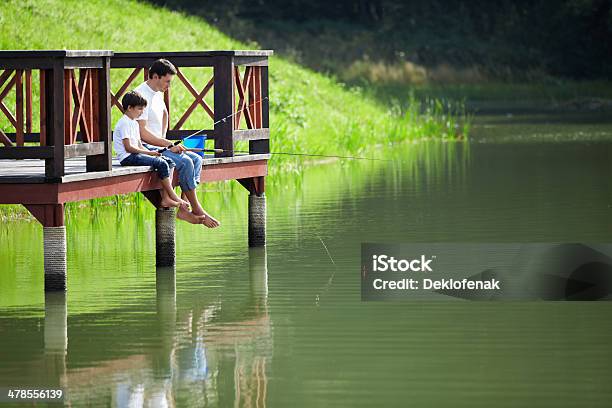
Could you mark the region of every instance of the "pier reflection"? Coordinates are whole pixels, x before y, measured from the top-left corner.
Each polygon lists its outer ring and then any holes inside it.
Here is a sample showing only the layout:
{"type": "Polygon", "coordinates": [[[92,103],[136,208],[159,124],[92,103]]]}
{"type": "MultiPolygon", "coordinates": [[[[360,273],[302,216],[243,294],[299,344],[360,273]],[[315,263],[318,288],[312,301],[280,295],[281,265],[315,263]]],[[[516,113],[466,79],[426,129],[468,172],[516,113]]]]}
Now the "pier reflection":
{"type": "MultiPolygon", "coordinates": [[[[244,299],[225,300],[218,291],[178,297],[175,268],[160,268],[156,269],[155,304],[135,305],[139,310],[120,311],[116,322],[96,322],[94,315],[85,320],[76,315],[74,321],[68,314],[65,293],[49,293],[45,299],[43,371],[47,380],[54,378],[57,386],[65,390],[67,403],[75,403],[104,401],[112,406],[123,407],[230,406],[265,407],[267,402],[268,378],[267,370],[272,354],[272,330],[268,309],[267,256],[265,248],[250,249],[248,262],[249,278],[244,299]],[[130,349],[130,342],[139,344],[134,353],[118,355],[116,351],[130,349]],[[92,353],[102,356],[92,365],[92,353]],[[72,323],[75,328],[74,333],[81,338],[72,339],[72,323]],[[137,317],[129,324],[129,313],[137,317]],[[149,306],[153,314],[142,310],[149,306]],[[81,346],[85,343],[90,343],[87,350],[81,346]]],[[[230,279],[226,285],[238,284],[230,279]]]]}
{"type": "Polygon", "coordinates": [[[68,346],[68,329],[66,292],[45,292],[45,310],[43,332],[44,356],[43,363],[45,378],[52,380],[45,385],[51,388],[65,388],[66,374],[67,368],[66,361],[68,346]]]}

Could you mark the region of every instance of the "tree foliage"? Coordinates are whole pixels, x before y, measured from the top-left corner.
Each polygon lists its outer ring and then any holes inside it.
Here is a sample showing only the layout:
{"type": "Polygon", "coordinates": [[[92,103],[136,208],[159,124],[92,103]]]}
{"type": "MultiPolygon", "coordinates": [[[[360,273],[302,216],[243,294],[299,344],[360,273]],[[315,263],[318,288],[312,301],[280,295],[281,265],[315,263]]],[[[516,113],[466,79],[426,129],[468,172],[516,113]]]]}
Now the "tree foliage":
{"type": "Polygon", "coordinates": [[[205,0],[152,0],[157,4],[202,15],[220,24],[240,20],[250,22],[253,30],[248,34],[260,43],[260,38],[272,42],[272,46],[280,46],[271,39],[291,43],[294,29],[307,29],[315,41],[321,31],[334,32],[340,37],[352,33],[372,40],[357,46],[351,43],[346,46],[356,48],[354,55],[357,59],[360,53],[376,58],[391,60],[400,53],[425,64],[448,62],[455,64],[481,64],[485,66],[506,66],[512,69],[542,69],[551,74],[576,78],[612,77],[612,0],[407,0],[401,1],[379,0],[340,0],[332,1],[312,0],[307,2],[300,0],[227,0],[220,2],[205,0]]]}

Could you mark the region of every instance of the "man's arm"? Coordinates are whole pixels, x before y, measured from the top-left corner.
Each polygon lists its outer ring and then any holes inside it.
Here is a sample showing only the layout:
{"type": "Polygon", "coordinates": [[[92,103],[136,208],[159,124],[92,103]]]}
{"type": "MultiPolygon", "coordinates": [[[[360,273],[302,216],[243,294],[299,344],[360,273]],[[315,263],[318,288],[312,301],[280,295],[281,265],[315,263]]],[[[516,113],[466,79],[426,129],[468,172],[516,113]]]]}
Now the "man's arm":
{"type": "MultiPolygon", "coordinates": [[[[164,110],[163,117],[162,134],[165,136],[169,127],[169,117],[168,112],[165,108],[164,110]]],[[[181,153],[188,150],[183,145],[179,144],[169,149],[171,151],[175,153],[181,153]]]]}
{"type": "Polygon", "coordinates": [[[147,121],[145,120],[137,120],[139,125],[140,135],[141,139],[145,142],[152,145],[162,147],[169,147],[168,151],[169,150],[175,153],[180,153],[186,150],[183,146],[179,145],[174,147],[172,142],[164,138],[160,137],[149,130],[146,125],[147,121]]]}

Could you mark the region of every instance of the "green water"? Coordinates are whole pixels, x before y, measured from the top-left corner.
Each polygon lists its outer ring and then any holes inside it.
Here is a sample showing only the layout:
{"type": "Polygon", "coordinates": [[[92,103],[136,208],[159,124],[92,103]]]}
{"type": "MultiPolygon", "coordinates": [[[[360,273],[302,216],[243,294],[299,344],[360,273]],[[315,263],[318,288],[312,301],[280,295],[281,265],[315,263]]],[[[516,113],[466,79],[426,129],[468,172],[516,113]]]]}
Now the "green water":
{"type": "Polygon", "coordinates": [[[214,231],[181,223],[177,225],[177,264],[175,269],[154,269],[154,211],[146,204],[71,209],[68,215],[68,294],[43,295],[42,232],[37,222],[17,221],[0,227],[0,387],[63,388],[71,406],[248,406],[252,407],[389,406],[590,406],[610,406],[612,376],[612,305],[606,302],[563,303],[559,302],[428,302],[362,303],[359,297],[360,242],[610,242],[612,203],[612,124],[605,117],[577,115],[533,115],[478,117],[470,144],[421,143],[397,147],[390,162],[339,162],[311,167],[296,175],[271,174],[267,182],[268,240],[267,249],[247,249],[247,193],[235,182],[212,186],[203,196],[206,207],[223,221],[222,229],[214,231]]]}

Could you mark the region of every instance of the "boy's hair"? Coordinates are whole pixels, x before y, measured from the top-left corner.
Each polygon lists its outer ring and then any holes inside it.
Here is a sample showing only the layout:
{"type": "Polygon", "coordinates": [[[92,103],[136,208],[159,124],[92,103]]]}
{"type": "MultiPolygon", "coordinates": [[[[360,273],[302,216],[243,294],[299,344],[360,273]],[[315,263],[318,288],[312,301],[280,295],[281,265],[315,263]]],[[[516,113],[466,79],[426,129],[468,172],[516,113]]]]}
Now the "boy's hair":
{"type": "Polygon", "coordinates": [[[176,75],[177,71],[176,67],[169,61],[165,59],[158,59],[150,66],[149,71],[149,75],[148,73],[149,78],[153,78],[153,75],[156,74],[160,77],[162,77],[168,74],[176,75]]]}
{"type": "Polygon", "coordinates": [[[138,106],[147,107],[147,100],[139,93],[135,91],[130,91],[123,96],[122,101],[122,106],[125,112],[129,107],[133,107],[138,106]]]}

